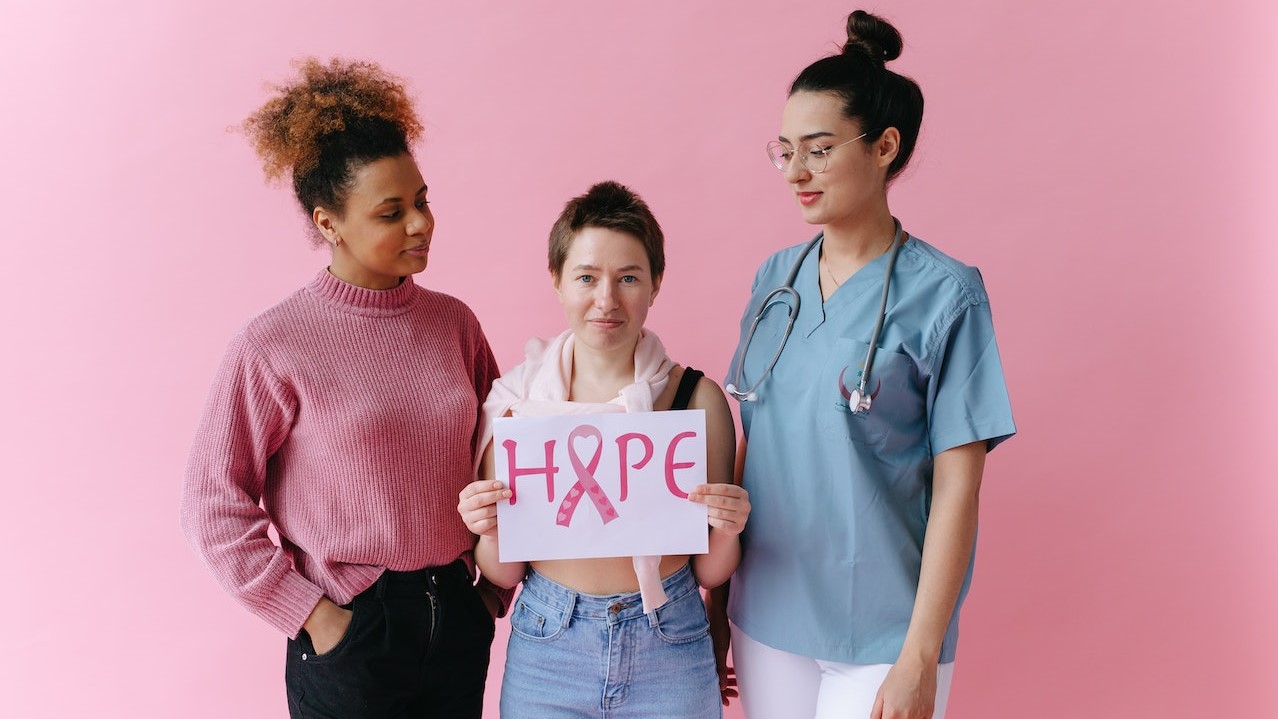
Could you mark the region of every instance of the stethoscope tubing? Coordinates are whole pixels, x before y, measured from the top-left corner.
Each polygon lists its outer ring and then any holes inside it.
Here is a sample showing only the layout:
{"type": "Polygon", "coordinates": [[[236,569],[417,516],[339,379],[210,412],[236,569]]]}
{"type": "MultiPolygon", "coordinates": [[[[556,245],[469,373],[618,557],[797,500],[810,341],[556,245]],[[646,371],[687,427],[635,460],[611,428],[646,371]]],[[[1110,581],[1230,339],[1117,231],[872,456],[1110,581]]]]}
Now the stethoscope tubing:
{"type": "MultiPolygon", "coordinates": [[[[791,268],[784,284],[773,289],[765,295],[747,333],[734,378],[735,382],[729,382],[725,388],[733,397],[742,402],[757,400],[757,389],[771,372],[783,351],[799,312],[801,298],[793,286],[803,263],[812,250],[824,237],[823,231],[808,242],[791,268]],[[754,337],[758,324],[775,298],[783,294],[793,298],[793,305],[787,305],[788,311],[787,324],[777,349],[757,380],[746,390],[740,390],[740,383],[744,381],[744,366],[746,355],[754,337]]],[[[866,391],[878,344],[884,324],[892,274],[903,240],[904,232],[900,221],[893,217],[894,231],[891,253],[886,267],[879,311],[872,333],[852,408],[852,412],[869,411],[870,398],[866,391]]]]}
{"type": "Polygon", "coordinates": [[[866,397],[866,390],[878,343],[885,320],[891,278],[902,241],[903,230],[899,221],[894,218],[895,228],[892,251],[888,259],[888,263],[885,273],[881,300],[876,323],[872,332],[864,367],[858,387],[861,397],[866,397]]]}

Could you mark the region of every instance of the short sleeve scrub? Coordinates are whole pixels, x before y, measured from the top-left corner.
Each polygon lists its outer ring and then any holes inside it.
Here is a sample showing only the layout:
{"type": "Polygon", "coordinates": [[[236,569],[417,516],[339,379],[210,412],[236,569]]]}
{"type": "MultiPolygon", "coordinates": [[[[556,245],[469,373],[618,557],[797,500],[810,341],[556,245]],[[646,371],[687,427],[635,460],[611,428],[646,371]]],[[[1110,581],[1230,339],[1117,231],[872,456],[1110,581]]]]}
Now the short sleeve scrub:
{"type": "MultiPolygon", "coordinates": [[[[878,312],[889,252],[873,260],[822,301],[818,273],[820,242],[804,257],[793,286],[801,298],[800,311],[776,365],[758,387],[756,399],[740,404],[747,447],[743,482],[751,497],[752,514],[742,536],[743,559],[733,579],[728,611],[732,622],[754,640],[792,654],[851,664],[883,664],[897,661],[913,610],[932,492],[933,456],[948,449],[983,439],[991,449],[1015,433],[987,296],[979,272],[952,259],[917,238],[906,236],[893,271],[885,320],[867,388],[874,401],[869,413],[851,414],[847,398],[859,379],[878,312]]],[[[747,352],[746,336],[765,294],[782,285],[806,243],[774,253],[759,269],[743,319],[729,382],[742,361],[745,387],[759,378],[782,341],[788,310],[775,301],[763,314],[747,352]]],[[[959,611],[971,581],[971,564],[942,645],[941,664],[954,661],[959,611]]]]}

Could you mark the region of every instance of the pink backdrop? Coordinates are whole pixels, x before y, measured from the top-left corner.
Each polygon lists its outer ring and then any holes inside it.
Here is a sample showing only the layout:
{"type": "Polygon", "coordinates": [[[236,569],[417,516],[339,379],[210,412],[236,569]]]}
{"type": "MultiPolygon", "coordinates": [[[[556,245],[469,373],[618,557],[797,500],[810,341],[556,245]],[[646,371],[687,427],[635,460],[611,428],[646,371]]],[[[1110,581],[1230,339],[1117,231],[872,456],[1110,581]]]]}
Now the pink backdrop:
{"type": "MultiPolygon", "coordinates": [[[[186,545],[177,524],[180,475],[207,386],[227,339],[242,322],[308,280],[326,257],[309,249],[287,190],[266,187],[244,138],[225,131],[264,100],[263,81],[281,79],[299,54],[374,58],[410,79],[429,132],[420,156],[440,225],[424,284],[463,297],[482,319],[503,366],[513,364],[527,335],[555,333],[563,321],[543,270],[544,234],[562,202],[597,179],[619,178],[647,196],[670,236],[670,271],[650,321],[679,359],[723,376],[753,269],[767,253],[810,235],[761,147],[775,132],[788,80],[839,39],[849,2],[685,2],[425,3],[380,11],[361,3],[46,2],[0,6],[0,201],[6,263],[3,299],[0,544],[5,549],[0,714],[7,717],[282,717],[282,638],[225,597],[186,545]]],[[[929,101],[919,155],[891,199],[909,229],[985,272],[1021,435],[995,453],[988,468],[976,582],[967,609],[951,718],[1278,716],[1278,611],[1274,400],[1278,397],[1278,293],[1272,288],[1278,187],[1278,5],[1232,0],[1194,11],[1152,0],[877,2],[909,41],[899,68],[918,78],[929,101]]]]}

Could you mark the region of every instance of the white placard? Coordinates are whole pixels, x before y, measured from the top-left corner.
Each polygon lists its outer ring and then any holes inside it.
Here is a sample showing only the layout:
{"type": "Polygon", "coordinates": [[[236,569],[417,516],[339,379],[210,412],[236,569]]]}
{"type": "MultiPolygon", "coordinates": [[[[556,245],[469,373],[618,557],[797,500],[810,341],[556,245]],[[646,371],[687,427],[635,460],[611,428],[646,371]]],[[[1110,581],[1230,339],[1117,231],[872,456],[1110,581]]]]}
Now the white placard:
{"type": "Polygon", "coordinates": [[[500,418],[494,422],[494,462],[495,476],[514,492],[512,498],[498,502],[500,561],[518,561],[646,555],[698,554],[708,552],[707,507],[686,499],[688,490],[706,481],[705,414],[703,410],[500,418]]]}

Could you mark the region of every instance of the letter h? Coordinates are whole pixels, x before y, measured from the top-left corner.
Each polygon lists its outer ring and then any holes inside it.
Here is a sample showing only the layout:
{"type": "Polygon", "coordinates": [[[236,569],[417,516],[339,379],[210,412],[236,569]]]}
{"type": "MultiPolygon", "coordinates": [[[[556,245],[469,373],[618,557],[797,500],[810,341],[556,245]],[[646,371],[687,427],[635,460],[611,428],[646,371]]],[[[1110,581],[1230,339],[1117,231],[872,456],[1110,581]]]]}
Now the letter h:
{"type": "Polygon", "coordinates": [[[501,443],[507,454],[508,483],[511,494],[509,502],[512,507],[516,502],[516,477],[527,475],[544,475],[546,479],[547,495],[547,502],[554,502],[554,478],[559,469],[553,462],[555,440],[549,440],[545,442],[545,465],[541,467],[517,468],[516,463],[516,440],[508,439],[501,443]]]}

